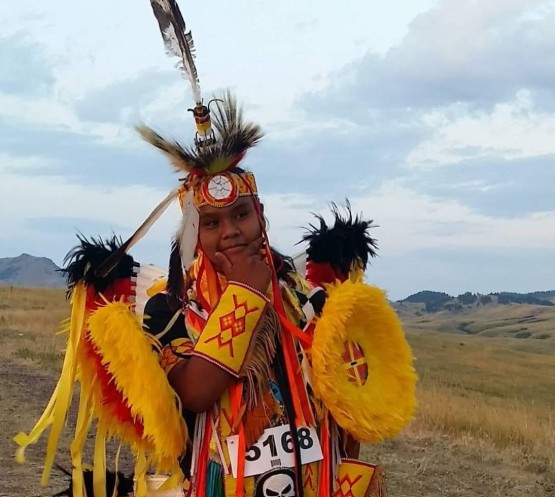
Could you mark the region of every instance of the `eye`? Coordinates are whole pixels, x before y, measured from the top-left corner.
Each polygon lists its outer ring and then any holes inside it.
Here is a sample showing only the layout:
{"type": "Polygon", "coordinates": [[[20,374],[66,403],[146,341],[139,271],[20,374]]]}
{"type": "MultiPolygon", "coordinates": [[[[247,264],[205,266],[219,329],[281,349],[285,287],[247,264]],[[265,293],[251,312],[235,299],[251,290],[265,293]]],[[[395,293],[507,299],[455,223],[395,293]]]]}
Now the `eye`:
{"type": "Polygon", "coordinates": [[[249,216],[250,212],[246,209],[242,209],[237,212],[236,217],[238,219],[243,219],[249,216]]]}
{"type": "Polygon", "coordinates": [[[216,228],[218,225],[218,221],[214,219],[208,219],[204,221],[203,220],[202,226],[206,228],[211,229],[216,228]]]}

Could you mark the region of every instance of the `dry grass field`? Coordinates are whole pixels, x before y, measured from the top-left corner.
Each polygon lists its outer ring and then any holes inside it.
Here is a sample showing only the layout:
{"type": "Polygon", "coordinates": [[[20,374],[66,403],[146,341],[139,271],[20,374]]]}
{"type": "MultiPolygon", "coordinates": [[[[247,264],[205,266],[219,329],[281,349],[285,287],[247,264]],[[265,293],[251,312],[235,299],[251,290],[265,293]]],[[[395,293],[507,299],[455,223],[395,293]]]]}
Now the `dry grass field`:
{"type": "MultiPolygon", "coordinates": [[[[543,339],[506,338],[504,331],[496,334],[492,319],[476,314],[463,318],[479,327],[486,324],[494,338],[471,334],[440,333],[445,315],[435,322],[433,314],[423,317],[428,323],[407,320],[407,336],[413,348],[420,380],[418,389],[419,407],[415,420],[399,439],[374,446],[364,447],[364,456],[387,467],[391,497],[428,496],[477,496],[510,497],[555,495],[555,339],[550,329],[555,327],[555,316],[550,316],[542,325],[550,336],[543,339]]],[[[61,290],[25,290],[0,287],[0,461],[3,470],[0,476],[0,497],[50,496],[67,486],[63,476],[55,472],[48,487],[42,490],[39,485],[44,443],[28,449],[28,463],[22,467],[15,464],[11,439],[16,432],[29,430],[49,398],[61,364],[64,337],[55,334],[61,320],[68,315],[69,307],[61,290]]],[[[500,306],[495,311],[500,324],[507,317],[514,319],[512,306],[500,306]]],[[[59,462],[68,468],[67,435],[61,443],[59,462]]]]}

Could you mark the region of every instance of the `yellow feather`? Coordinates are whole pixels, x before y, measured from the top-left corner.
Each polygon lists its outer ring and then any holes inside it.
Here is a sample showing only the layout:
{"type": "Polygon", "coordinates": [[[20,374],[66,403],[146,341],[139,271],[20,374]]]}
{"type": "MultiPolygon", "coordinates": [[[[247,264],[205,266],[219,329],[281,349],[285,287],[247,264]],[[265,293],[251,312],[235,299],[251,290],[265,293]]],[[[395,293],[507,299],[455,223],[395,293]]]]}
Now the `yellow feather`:
{"type": "Polygon", "coordinates": [[[92,314],[89,320],[90,336],[102,358],[103,363],[114,378],[115,384],[129,405],[133,416],[142,422],[144,429],[142,440],[138,440],[134,433],[127,432],[119,433],[119,427],[113,424],[107,426],[108,432],[123,436],[129,441],[133,441],[137,448],[145,449],[158,472],[178,471],[178,457],[184,452],[187,440],[187,430],[181,414],[179,399],[171,387],[163,370],[160,366],[150,338],[141,328],[137,317],[124,302],[114,302],[100,308],[92,314]]]}
{"type": "Polygon", "coordinates": [[[417,379],[413,364],[412,352],[405,339],[399,319],[387,301],[382,290],[365,284],[354,274],[352,280],[328,287],[328,297],[321,316],[316,325],[312,349],[313,383],[315,394],[329,410],[338,424],[359,441],[378,442],[398,434],[412,418],[416,406],[415,389],[417,379]],[[362,349],[368,368],[368,378],[363,382],[352,381],[346,370],[349,366],[343,358],[345,342],[354,342],[362,349]]]}

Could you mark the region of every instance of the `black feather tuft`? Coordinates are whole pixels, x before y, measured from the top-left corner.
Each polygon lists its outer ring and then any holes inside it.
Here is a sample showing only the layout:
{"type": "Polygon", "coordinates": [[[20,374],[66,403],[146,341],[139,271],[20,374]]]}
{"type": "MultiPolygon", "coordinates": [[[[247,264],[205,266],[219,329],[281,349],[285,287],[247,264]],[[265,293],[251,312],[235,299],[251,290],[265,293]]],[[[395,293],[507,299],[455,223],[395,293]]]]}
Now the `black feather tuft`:
{"type": "MultiPolygon", "coordinates": [[[[128,496],[133,494],[134,488],[134,484],[133,477],[127,477],[121,472],[106,471],[106,495],[114,495],[114,488],[117,484],[116,491],[117,489],[116,495],[121,496],[128,496]]],[[[85,470],[83,473],[83,477],[85,489],[85,495],[88,497],[94,497],[93,478],[93,472],[89,470],[85,470]]],[[[73,497],[73,484],[70,478],[69,487],[66,489],[53,495],[52,497],[63,497],[61,496],[73,497]]],[[[56,464],[58,470],[71,477],[71,472],[56,464]]]]}
{"type": "Polygon", "coordinates": [[[170,306],[176,308],[183,302],[184,296],[184,276],[179,242],[176,237],[172,242],[172,246],[170,255],[168,277],[166,288],[167,296],[170,306]]]}
{"type": "Polygon", "coordinates": [[[70,295],[75,285],[82,280],[86,283],[94,285],[97,292],[102,292],[117,279],[128,278],[135,274],[134,269],[136,265],[132,257],[126,254],[114,268],[104,277],[99,277],[95,275],[95,269],[112,254],[117,251],[122,244],[121,238],[114,235],[109,239],[104,239],[91,237],[90,240],[80,234],[77,237],[80,243],[76,246],[65,256],[64,261],[65,268],[61,270],[65,274],[68,287],[68,296],[70,295]]]}
{"type": "Polygon", "coordinates": [[[342,215],[337,205],[333,202],[331,209],[335,219],[333,227],[328,227],[322,216],[314,215],[320,223],[318,227],[311,223],[301,241],[308,243],[307,254],[307,261],[312,261],[318,263],[329,263],[335,270],[347,275],[353,266],[358,264],[365,270],[370,258],[377,256],[377,240],[369,235],[369,229],[376,227],[371,220],[362,220],[359,215],[353,216],[350,204],[347,199],[345,208],[346,214],[342,215]]]}
{"type": "Polygon", "coordinates": [[[176,170],[188,173],[195,171],[201,175],[211,172],[220,172],[226,169],[236,162],[262,139],[263,133],[259,125],[245,120],[242,109],[238,104],[236,99],[230,92],[226,92],[221,99],[214,99],[215,107],[213,117],[213,126],[216,138],[216,142],[213,146],[200,148],[196,147],[186,147],[174,140],[165,139],[158,133],[147,126],[137,126],[137,131],[143,139],[163,152],[168,156],[176,170]],[[212,170],[215,166],[219,171],[212,170]]]}

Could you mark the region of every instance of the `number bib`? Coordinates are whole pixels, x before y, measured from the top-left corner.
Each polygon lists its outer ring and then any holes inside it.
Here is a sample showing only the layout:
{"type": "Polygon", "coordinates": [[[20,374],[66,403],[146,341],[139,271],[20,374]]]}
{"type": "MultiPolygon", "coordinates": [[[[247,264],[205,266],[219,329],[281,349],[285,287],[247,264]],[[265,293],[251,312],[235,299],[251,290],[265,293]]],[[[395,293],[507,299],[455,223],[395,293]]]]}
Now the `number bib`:
{"type": "MultiPolygon", "coordinates": [[[[245,455],[245,477],[252,476],[264,473],[276,467],[295,467],[293,439],[288,425],[282,425],[266,429],[258,441],[249,448],[245,455]]],[[[297,431],[302,465],[323,459],[322,451],[315,428],[300,427],[297,431]]],[[[231,461],[233,478],[237,478],[238,454],[238,434],[227,438],[226,440],[231,461]]]]}

